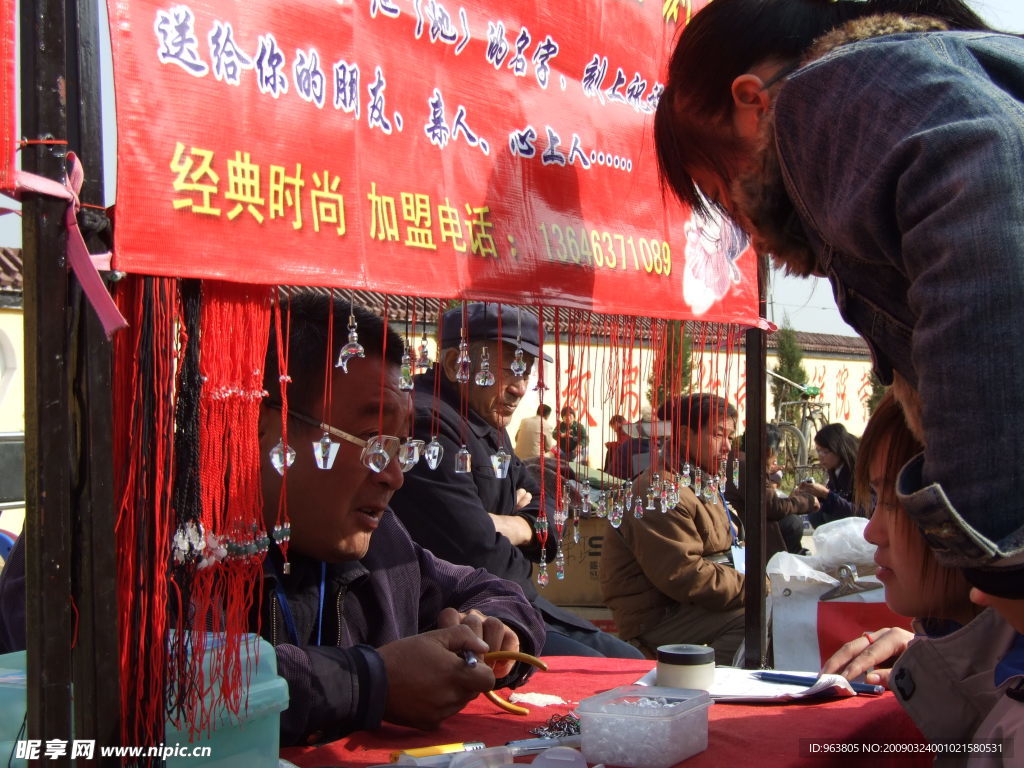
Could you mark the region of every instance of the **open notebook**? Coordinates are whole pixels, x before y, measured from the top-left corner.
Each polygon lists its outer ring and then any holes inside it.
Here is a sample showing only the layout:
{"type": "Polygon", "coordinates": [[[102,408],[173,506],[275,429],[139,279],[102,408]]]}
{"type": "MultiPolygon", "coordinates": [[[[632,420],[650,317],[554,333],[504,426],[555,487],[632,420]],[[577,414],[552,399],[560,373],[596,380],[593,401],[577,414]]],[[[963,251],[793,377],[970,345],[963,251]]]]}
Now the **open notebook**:
{"type": "MultiPolygon", "coordinates": [[[[779,670],[749,670],[731,667],[716,667],[714,684],[708,692],[714,700],[723,702],[784,701],[817,697],[845,697],[857,695],[850,683],[842,676],[831,674],[822,674],[810,685],[804,686],[796,684],[772,682],[757,678],[760,672],[797,676],[803,678],[813,679],[814,675],[803,672],[790,672],[779,670]]],[[[655,685],[656,667],[635,682],[640,685],[655,685]]]]}

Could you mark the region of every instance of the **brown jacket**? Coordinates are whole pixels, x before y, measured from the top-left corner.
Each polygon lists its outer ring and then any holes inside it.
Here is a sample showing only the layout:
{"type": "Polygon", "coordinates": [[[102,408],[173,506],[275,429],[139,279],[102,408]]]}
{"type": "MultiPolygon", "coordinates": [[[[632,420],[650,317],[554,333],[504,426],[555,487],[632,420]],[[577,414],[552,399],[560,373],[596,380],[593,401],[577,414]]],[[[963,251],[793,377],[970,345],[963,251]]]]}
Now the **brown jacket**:
{"type": "MultiPolygon", "coordinates": [[[[729,563],[712,563],[705,557],[729,552],[732,536],[725,511],[719,499],[709,502],[697,498],[691,488],[680,488],[680,502],[676,507],[664,513],[659,510],[646,512],[642,519],[635,518],[632,511],[627,511],[619,529],[612,529],[604,540],[599,572],[603,600],[612,611],[621,637],[630,640],[657,626],[676,605],[697,605],[708,611],[728,611],[744,605],[743,578],[729,563]]],[[[645,494],[650,481],[650,470],[637,479],[634,492],[645,494]]]]}

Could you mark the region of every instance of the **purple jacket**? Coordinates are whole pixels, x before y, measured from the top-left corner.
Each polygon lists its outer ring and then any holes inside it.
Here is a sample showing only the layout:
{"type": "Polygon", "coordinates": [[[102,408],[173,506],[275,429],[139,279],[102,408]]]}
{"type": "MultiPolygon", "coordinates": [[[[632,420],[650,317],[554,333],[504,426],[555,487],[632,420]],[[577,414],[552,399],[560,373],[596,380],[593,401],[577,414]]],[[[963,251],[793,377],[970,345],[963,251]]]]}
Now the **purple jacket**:
{"type": "MultiPolygon", "coordinates": [[[[337,738],[352,731],[379,727],[386,702],[387,678],[383,662],[375,648],[395,640],[436,628],[436,619],[442,608],[453,607],[463,612],[473,609],[502,620],[519,635],[521,650],[536,655],[544,645],[545,629],[539,612],[529,604],[518,585],[478,569],[442,561],[415,543],[389,509],[372,537],[368,554],[360,561],[327,565],[322,610],[320,600],[321,563],[290,553],[291,573],[283,577],[268,557],[263,610],[262,635],[276,647],[279,674],[289,682],[290,704],[281,717],[281,745],[308,744],[337,738]],[[298,642],[289,636],[288,622],[279,602],[278,584],[287,600],[298,642]],[[318,623],[321,640],[317,646],[318,623]]],[[[512,674],[498,685],[515,687],[525,681],[532,668],[518,663],[512,674]]]]}

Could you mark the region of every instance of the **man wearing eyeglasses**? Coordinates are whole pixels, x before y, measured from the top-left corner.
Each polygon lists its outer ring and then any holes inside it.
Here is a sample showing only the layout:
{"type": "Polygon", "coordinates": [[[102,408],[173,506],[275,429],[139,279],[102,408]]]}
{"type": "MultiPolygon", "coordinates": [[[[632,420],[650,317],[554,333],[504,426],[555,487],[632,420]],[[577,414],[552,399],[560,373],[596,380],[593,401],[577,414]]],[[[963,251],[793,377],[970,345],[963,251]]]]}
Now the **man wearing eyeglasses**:
{"type": "MultiPolygon", "coordinates": [[[[642,658],[637,649],[540,596],[531,578],[533,561],[539,560],[540,548],[535,532],[539,508],[539,484],[516,455],[506,428],[525,393],[535,359],[540,355],[541,332],[535,312],[507,305],[473,303],[444,313],[438,362],[431,371],[415,380],[415,435],[429,446],[434,443],[443,449],[438,463],[421,461],[408,472],[403,489],[397,493],[391,505],[416,542],[446,560],[480,568],[517,584],[543,616],[547,632],[542,654],[642,658]]],[[[555,530],[552,525],[548,541],[548,561],[554,557],[555,530]]],[[[554,510],[551,498],[546,511],[550,518],[554,510]]]]}
{"type": "Polygon", "coordinates": [[[516,585],[487,573],[440,560],[414,543],[388,506],[418,450],[408,448],[411,396],[399,386],[403,342],[375,316],[357,308],[352,313],[363,355],[351,355],[345,369],[328,365],[345,339],[350,307],[336,302],[333,311],[333,348],[328,356],[327,336],[331,300],[319,295],[300,295],[282,306],[288,335],[287,408],[281,397],[277,350],[273,334],[265,368],[266,406],[261,413],[260,440],[265,462],[262,475],[267,531],[277,526],[279,503],[283,493],[290,519],[290,539],[286,557],[273,545],[266,563],[261,633],[276,647],[279,673],[289,681],[290,703],[281,720],[282,744],[308,744],[333,739],[352,731],[378,727],[382,720],[427,729],[434,728],[481,692],[525,681],[526,665],[501,662],[494,667],[466,662],[467,655],[502,649],[539,653],[545,635],[540,619],[516,585]],[[282,442],[282,422],[287,422],[287,443],[296,455],[288,467],[282,442]],[[324,388],[324,369],[330,371],[330,388],[324,388]]]}

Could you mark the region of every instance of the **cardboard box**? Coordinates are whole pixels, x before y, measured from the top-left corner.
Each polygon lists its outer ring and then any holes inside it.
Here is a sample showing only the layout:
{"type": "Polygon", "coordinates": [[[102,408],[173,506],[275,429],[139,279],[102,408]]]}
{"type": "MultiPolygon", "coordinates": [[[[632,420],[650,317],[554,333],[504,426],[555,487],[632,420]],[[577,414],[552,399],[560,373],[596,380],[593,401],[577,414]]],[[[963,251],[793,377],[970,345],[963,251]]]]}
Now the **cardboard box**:
{"type": "Polygon", "coordinates": [[[600,589],[599,574],[599,564],[604,537],[608,532],[609,524],[605,518],[581,518],[580,523],[580,543],[574,542],[572,520],[566,522],[562,546],[565,560],[565,579],[557,579],[554,564],[550,563],[548,569],[550,579],[548,586],[538,589],[541,595],[558,606],[581,606],[604,607],[600,589]]]}

